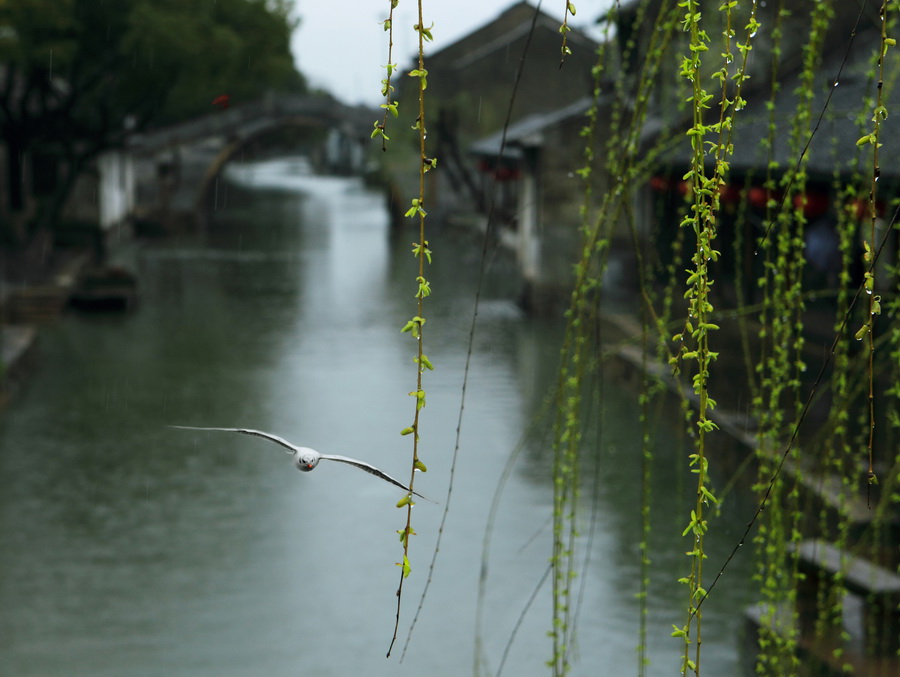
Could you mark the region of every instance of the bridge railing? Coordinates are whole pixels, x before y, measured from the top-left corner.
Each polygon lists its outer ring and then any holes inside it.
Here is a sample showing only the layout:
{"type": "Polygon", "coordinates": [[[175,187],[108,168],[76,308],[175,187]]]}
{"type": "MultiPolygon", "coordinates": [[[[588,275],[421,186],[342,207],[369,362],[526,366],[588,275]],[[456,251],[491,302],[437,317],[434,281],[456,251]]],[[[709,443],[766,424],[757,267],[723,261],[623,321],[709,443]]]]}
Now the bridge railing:
{"type": "Polygon", "coordinates": [[[359,126],[360,133],[368,131],[366,127],[376,114],[368,109],[348,106],[330,97],[324,96],[299,96],[280,95],[264,97],[260,100],[235,105],[225,110],[212,112],[208,115],[147,133],[137,134],[132,137],[128,147],[134,152],[153,153],[172,146],[193,142],[205,137],[234,134],[265,117],[272,118],[295,116],[304,116],[323,119],[329,124],[348,124],[353,127],[359,126]]]}

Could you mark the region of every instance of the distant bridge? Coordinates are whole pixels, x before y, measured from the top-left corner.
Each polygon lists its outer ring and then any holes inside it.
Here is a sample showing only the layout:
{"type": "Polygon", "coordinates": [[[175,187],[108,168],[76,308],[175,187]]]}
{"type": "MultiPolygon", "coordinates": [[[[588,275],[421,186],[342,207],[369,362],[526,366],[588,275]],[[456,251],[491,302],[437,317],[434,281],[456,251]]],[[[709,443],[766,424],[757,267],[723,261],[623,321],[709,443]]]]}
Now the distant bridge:
{"type": "Polygon", "coordinates": [[[348,106],[328,96],[293,96],[279,95],[214,111],[204,117],[133,137],[128,149],[135,163],[136,213],[158,221],[189,218],[202,219],[210,207],[215,207],[213,187],[218,176],[227,164],[266,140],[291,131],[308,132],[311,161],[315,169],[324,173],[349,175],[362,171],[373,121],[378,117],[378,112],[370,108],[348,106]]]}

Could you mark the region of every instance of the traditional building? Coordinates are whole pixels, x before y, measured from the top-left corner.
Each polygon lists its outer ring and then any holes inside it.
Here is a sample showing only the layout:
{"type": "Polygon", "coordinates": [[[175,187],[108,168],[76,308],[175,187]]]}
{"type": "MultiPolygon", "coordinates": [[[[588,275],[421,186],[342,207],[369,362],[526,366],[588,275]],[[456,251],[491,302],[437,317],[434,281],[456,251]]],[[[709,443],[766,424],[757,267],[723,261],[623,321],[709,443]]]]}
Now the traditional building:
{"type": "MultiPolygon", "coordinates": [[[[430,214],[442,220],[463,219],[481,224],[490,210],[501,241],[514,249],[527,283],[526,303],[533,303],[532,291],[545,284],[561,290],[569,281],[570,245],[576,240],[579,222],[574,198],[582,183],[568,178],[581,153],[578,137],[594,86],[593,72],[598,44],[581,30],[573,29],[566,34],[570,52],[562,63],[560,22],[525,2],[517,2],[475,31],[434,53],[426,55],[428,86],[426,93],[426,126],[436,145],[428,151],[439,159],[436,171],[430,172],[427,201],[430,214]],[[565,241],[566,259],[548,253],[551,242],[565,241]],[[508,121],[507,149],[499,156],[501,131],[508,121]]],[[[403,193],[412,193],[416,182],[417,162],[402,162],[390,168],[403,193]]],[[[400,111],[414,109],[418,91],[409,77],[399,83],[400,111]]]]}
{"type": "MultiPolygon", "coordinates": [[[[526,2],[518,2],[478,29],[438,51],[426,55],[426,67],[428,71],[427,108],[427,128],[437,143],[432,152],[439,158],[438,174],[441,178],[437,199],[442,204],[459,204],[460,198],[466,198],[483,207],[484,197],[478,185],[478,177],[466,156],[469,144],[501,128],[508,117],[512,123],[528,115],[552,111],[589,95],[592,87],[591,69],[595,60],[596,43],[581,31],[573,30],[568,33],[568,43],[572,51],[561,69],[560,64],[562,38],[559,31],[560,23],[526,2]]],[[[418,91],[411,77],[395,77],[401,111],[416,110],[418,91]]]]}
{"type": "MultiPolygon", "coordinates": [[[[587,121],[586,114],[592,107],[592,98],[584,97],[568,105],[545,113],[535,113],[473,144],[469,151],[477,159],[486,184],[494,184],[496,228],[501,243],[514,252],[524,284],[521,302],[530,309],[540,312],[556,312],[568,299],[573,280],[572,268],[583,237],[581,226],[585,204],[585,182],[573,170],[583,162],[584,138],[581,133],[587,121]]],[[[592,190],[604,191],[608,183],[605,176],[598,174],[592,177],[592,190]]],[[[604,108],[597,113],[604,116],[604,108]]]]}

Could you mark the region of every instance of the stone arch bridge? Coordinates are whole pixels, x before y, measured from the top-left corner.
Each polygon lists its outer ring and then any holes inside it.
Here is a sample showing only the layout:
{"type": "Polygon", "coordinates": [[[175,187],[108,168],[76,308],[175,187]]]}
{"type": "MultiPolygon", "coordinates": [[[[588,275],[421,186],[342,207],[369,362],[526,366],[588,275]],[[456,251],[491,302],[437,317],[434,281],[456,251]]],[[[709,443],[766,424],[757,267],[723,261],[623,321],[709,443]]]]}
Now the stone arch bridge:
{"type": "Polygon", "coordinates": [[[136,220],[168,230],[187,223],[204,223],[206,214],[217,207],[217,179],[228,163],[235,160],[259,159],[289,152],[307,156],[315,173],[349,175],[363,171],[373,121],[378,117],[378,112],[364,107],[350,107],[326,96],[270,96],[261,100],[214,111],[210,115],[149,133],[135,136],[129,145],[128,154],[133,164],[133,178],[135,186],[134,213],[136,220]]]}

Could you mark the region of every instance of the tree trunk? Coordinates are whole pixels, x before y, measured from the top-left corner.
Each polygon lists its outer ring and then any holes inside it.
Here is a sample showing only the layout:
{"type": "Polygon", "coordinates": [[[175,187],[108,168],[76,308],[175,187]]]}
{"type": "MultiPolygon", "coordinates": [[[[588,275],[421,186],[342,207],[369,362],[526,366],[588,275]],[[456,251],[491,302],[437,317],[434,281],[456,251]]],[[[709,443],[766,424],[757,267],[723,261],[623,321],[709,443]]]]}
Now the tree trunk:
{"type": "Polygon", "coordinates": [[[25,145],[21,140],[21,136],[14,133],[4,133],[4,140],[6,144],[6,177],[8,201],[6,219],[3,220],[4,237],[12,242],[14,246],[23,246],[26,240],[27,232],[23,211],[26,205],[24,190],[24,176],[23,157],[25,150],[25,145]]]}
{"type": "Polygon", "coordinates": [[[7,148],[7,170],[9,205],[10,211],[18,211],[22,209],[24,205],[23,187],[24,188],[22,159],[24,152],[24,144],[21,143],[16,134],[10,134],[5,137],[7,148]]]}
{"type": "Polygon", "coordinates": [[[63,210],[76,182],[81,175],[86,162],[85,157],[64,157],[65,167],[60,181],[53,193],[41,199],[32,227],[28,229],[22,242],[21,261],[32,279],[41,279],[50,271],[49,267],[52,263],[55,246],[55,230],[59,223],[63,210]]]}

